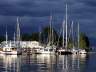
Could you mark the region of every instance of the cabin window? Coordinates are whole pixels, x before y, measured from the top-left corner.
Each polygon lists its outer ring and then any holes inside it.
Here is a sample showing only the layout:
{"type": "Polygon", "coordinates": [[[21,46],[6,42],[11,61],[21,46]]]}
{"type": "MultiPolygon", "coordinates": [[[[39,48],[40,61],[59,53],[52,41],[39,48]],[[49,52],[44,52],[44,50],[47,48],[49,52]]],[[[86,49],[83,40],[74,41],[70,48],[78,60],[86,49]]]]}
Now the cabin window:
{"type": "Polygon", "coordinates": [[[44,51],[48,51],[48,49],[44,49],[44,51]]]}
{"type": "Polygon", "coordinates": [[[53,51],[53,49],[49,49],[49,51],[53,51]]]}

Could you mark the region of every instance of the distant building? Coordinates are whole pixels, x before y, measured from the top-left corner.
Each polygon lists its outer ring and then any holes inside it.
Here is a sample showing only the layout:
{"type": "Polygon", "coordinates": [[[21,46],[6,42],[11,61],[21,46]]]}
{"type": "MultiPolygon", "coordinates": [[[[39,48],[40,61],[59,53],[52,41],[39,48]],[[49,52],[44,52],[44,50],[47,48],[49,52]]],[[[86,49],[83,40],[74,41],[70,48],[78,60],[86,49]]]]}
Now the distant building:
{"type": "MultiPolygon", "coordinates": [[[[42,48],[43,46],[37,41],[20,41],[20,47],[23,48],[42,48]]],[[[16,47],[17,41],[13,42],[15,41],[8,41],[7,43],[10,44],[10,42],[12,46],[15,47],[16,47]]],[[[3,41],[0,45],[0,47],[2,47],[7,44],[6,43],[6,41],[3,41]]]]}

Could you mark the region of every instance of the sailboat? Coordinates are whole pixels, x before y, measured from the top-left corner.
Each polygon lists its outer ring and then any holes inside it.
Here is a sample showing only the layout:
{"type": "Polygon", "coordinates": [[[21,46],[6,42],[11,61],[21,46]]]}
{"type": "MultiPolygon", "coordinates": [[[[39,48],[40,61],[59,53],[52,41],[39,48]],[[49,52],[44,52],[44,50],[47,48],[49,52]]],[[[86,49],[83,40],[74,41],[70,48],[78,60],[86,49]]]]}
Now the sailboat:
{"type": "Polygon", "coordinates": [[[2,48],[2,50],[0,50],[0,54],[12,55],[11,54],[13,55],[18,53],[17,52],[13,47],[12,48],[11,42],[12,41],[8,42],[8,38],[7,31],[6,32],[6,43],[2,48]]]}
{"type": "MultiPolygon", "coordinates": [[[[7,35],[7,31],[6,31],[6,44],[2,48],[0,51],[1,54],[6,54],[6,55],[17,55],[22,53],[21,49],[18,49],[17,47],[13,47],[10,40],[10,44],[8,40],[8,35],[7,35]]],[[[18,25],[19,23],[17,24],[17,27],[20,26],[18,25]]],[[[18,20],[17,20],[18,21],[18,20]]],[[[17,28],[18,29],[18,28],[17,28]]],[[[19,41],[18,42],[19,42],[19,41]]]]}
{"type": "Polygon", "coordinates": [[[67,26],[67,17],[68,19],[67,14],[67,3],[66,5],[66,14],[65,21],[63,23],[63,47],[59,49],[58,48],[58,53],[61,54],[72,54],[71,50],[68,49],[68,36],[67,31],[68,33],[67,26]],[[66,38],[65,47],[64,45],[64,36],[66,36],[66,37],[65,40],[66,38]],[[66,33],[64,33],[64,32],[64,27],[65,25],[66,33]],[[67,35],[64,35],[65,34],[67,35]]]}
{"type": "MultiPolygon", "coordinates": [[[[85,49],[80,49],[80,44],[79,46],[80,42],[79,44],[80,40],[80,36],[79,33],[80,35],[79,30],[79,22],[78,25],[78,47],[76,48],[73,47],[72,49],[72,53],[75,54],[86,54],[87,53],[85,49]]],[[[73,23],[72,24],[73,26],[73,23]]],[[[73,30],[72,29],[72,31],[73,31],[73,30]]],[[[73,46],[74,46],[74,45],[73,44],[73,46]]]]}
{"type": "Polygon", "coordinates": [[[80,37],[79,33],[80,35],[79,30],[79,22],[78,25],[78,50],[79,54],[86,54],[87,53],[85,49],[80,49],[79,43],[80,45],[79,41],[80,43],[80,37]]]}
{"type": "Polygon", "coordinates": [[[20,46],[20,29],[19,18],[17,16],[17,30],[16,34],[17,32],[16,37],[16,43],[15,41],[15,37],[14,39],[14,43],[16,44],[16,48],[15,46],[17,53],[18,54],[22,54],[22,50],[20,46]]]}
{"type": "Polygon", "coordinates": [[[38,51],[39,54],[55,54],[55,46],[54,48],[51,40],[52,35],[51,37],[52,30],[51,26],[52,16],[50,16],[50,35],[49,33],[50,37],[49,35],[49,41],[47,45],[43,48],[40,48],[38,51]]]}
{"type": "Polygon", "coordinates": [[[79,49],[79,54],[86,54],[87,53],[85,49],[79,49]]]}
{"type": "Polygon", "coordinates": [[[71,52],[74,54],[78,54],[78,50],[74,45],[74,40],[73,29],[73,20],[71,25],[72,29],[72,48],[71,52]]]}
{"type": "Polygon", "coordinates": [[[65,32],[64,34],[65,29],[64,31],[65,27],[64,29],[65,23],[65,21],[63,21],[62,28],[63,26],[62,30],[63,28],[63,38],[62,47],[58,49],[58,51],[57,52],[61,54],[65,52],[64,43],[64,36],[65,32]]]}

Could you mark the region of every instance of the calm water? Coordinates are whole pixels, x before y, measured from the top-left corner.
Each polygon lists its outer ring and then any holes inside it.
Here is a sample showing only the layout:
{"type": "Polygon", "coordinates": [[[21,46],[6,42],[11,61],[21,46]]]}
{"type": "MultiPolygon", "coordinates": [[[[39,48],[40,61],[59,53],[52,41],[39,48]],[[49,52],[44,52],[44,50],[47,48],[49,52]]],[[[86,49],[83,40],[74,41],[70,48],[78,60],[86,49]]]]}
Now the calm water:
{"type": "Polygon", "coordinates": [[[61,55],[29,55],[31,56],[23,55],[19,56],[11,55],[0,55],[0,72],[96,72],[96,54],[89,54],[87,55],[71,55],[67,56],[61,55]]]}

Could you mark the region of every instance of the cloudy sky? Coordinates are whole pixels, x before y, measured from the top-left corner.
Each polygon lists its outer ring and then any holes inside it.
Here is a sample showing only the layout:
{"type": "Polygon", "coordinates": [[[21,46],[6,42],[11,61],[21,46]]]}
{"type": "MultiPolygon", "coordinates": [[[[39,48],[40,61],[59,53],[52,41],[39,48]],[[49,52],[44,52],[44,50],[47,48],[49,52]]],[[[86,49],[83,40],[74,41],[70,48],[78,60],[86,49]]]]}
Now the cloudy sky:
{"type": "Polygon", "coordinates": [[[52,23],[55,29],[59,30],[61,28],[63,19],[64,19],[65,15],[65,5],[67,2],[68,6],[68,21],[69,25],[70,23],[73,19],[74,23],[74,28],[78,27],[77,26],[77,22],[81,23],[80,24],[80,30],[81,32],[85,32],[89,37],[96,37],[96,1],[94,0],[0,0],[0,34],[4,34],[6,26],[7,24],[8,29],[8,33],[11,34],[13,33],[16,27],[16,19],[18,15],[20,18],[20,24],[22,33],[29,33],[37,31],[39,31],[39,28],[42,28],[49,25],[49,19],[50,13],[53,17],[52,23]]]}

